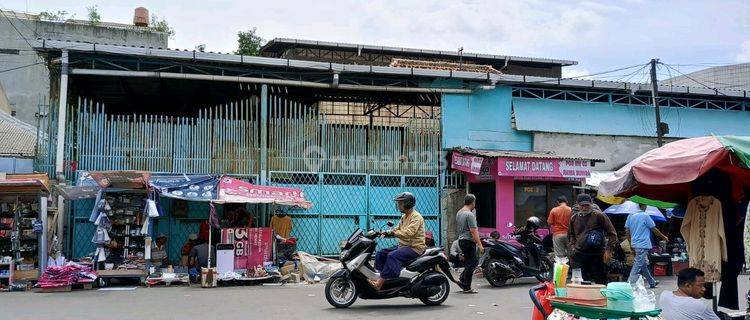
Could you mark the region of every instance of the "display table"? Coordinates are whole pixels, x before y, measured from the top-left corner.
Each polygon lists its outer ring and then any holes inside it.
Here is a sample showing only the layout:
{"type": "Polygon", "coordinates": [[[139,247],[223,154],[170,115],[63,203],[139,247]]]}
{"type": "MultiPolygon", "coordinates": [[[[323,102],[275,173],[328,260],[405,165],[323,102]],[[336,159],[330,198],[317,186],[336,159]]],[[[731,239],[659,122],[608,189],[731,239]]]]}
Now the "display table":
{"type": "Polygon", "coordinates": [[[596,307],[586,306],[563,302],[551,301],[553,308],[559,309],[565,312],[579,317],[583,317],[593,319],[612,319],[610,318],[618,319],[622,318],[637,319],[642,319],[648,316],[659,316],[661,309],[657,309],[644,312],[636,312],[631,308],[596,307]]]}

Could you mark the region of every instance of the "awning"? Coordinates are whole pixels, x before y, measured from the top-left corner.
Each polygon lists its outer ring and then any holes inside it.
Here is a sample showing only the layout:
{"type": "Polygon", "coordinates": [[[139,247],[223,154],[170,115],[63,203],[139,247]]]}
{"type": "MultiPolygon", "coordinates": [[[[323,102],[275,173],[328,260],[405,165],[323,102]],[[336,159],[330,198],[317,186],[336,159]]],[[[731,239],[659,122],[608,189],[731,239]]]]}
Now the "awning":
{"type": "Polygon", "coordinates": [[[6,195],[29,194],[44,194],[48,193],[48,189],[43,182],[37,179],[13,179],[9,180],[0,180],[0,194],[6,195]]]}

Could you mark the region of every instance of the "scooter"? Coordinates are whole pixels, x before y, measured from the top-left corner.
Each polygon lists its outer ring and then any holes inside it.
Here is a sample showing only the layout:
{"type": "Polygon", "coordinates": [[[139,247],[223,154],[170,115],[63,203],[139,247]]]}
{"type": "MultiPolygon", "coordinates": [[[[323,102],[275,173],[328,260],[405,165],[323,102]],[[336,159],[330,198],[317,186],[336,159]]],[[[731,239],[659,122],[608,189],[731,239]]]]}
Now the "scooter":
{"type": "Polygon", "coordinates": [[[516,243],[509,241],[502,240],[482,239],[485,251],[479,262],[487,281],[494,287],[503,287],[509,280],[526,277],[534,277],[543,282],[550,280],[552,276],[553,264],[549,255],[542,245],[542,241],[535,228],[524,228],[515,229],[510,235],[516,239],[516,243]]]}
{"type": "MultiPolygon", "coordinates": [[[[358,297],[364,299],[387,299],[397,297],[415,298],[421,300],[424,304],[432,306],[440,305],[448,298],[450,291],[450,281],[457,283],[451,274],[449,265],[442,248],[429,248],[421,255],[412,261],[405,263],[400,273],[399,278],[386,281],[380,291],[372,287],[369,280],[376,280],[381,277],[369,263],[375,251],[377,244],[375,240],[383,233],[371,230],[365,233],[360,228],[351,234],[349,238],[341,243],[341,249],[340,260],[342,264],[342,268],[333,274],[328,281],[325,288],[325,295],[328,302],[336,308],[346,308],[353,304],[358,297]]],[[[388,223],[389,227],[393,226],[392,222],[388,223]]]]}

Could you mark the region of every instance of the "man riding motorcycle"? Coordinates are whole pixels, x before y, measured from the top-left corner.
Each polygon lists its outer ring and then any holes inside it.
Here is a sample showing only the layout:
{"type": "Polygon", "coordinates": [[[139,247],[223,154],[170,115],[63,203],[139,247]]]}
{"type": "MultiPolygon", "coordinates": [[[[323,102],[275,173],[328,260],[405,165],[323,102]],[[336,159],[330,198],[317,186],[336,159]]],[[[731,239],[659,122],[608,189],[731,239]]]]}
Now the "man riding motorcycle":
{"type": "Polygon", "coordinates": [[[411,192],[403,192],[394,198],[397,204],[398,210],[403,213],[398,225],[391,231],[383,233],[383,237],[394,237],[398,239],[398,245],[393,247],[380,250],[376,255],[375,260],[375,269],[380,272],[380,279],[371,282],[372,286],[377,290],[381,289],[386,280],[398,278],[403,264],[416,258],[424,252],[426,248],[425,239],[425,225],[424,220],[420,213],[415,210],[416,198],[411,192]]]}

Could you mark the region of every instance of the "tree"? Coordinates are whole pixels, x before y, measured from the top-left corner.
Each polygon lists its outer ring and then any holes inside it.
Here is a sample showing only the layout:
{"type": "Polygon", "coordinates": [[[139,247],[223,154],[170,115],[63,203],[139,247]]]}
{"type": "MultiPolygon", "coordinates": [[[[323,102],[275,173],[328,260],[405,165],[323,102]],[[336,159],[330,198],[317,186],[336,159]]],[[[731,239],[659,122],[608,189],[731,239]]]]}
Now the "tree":
{"type": "Polygon", "coordinates": [[[238,32],[238,50],[235,51],[234,54],[243,55],[256,56],[260,54],[260,49],[265,41],[257,34],[257,30],[254,26],[253,28],[247,31],[242,31],[238,32]]]}
{"type": "Polygon", "coordinates": [[[153,30],[165,33],[169,35],[169,38],[173,39],[175,34],[174,30],[168,23],[164,18],[159,19],[154,13],[151,17],[150,28],[153,30]]]}
{"type": "Polygon", "coordinates": [[[88,19],[90,24],[96,26],[94,25],[99,25],[101,21],[101,16],[99,12],[98,11],[98,5],[93,5],[95,6],[87,7],[88,13],[88,19]]]}

